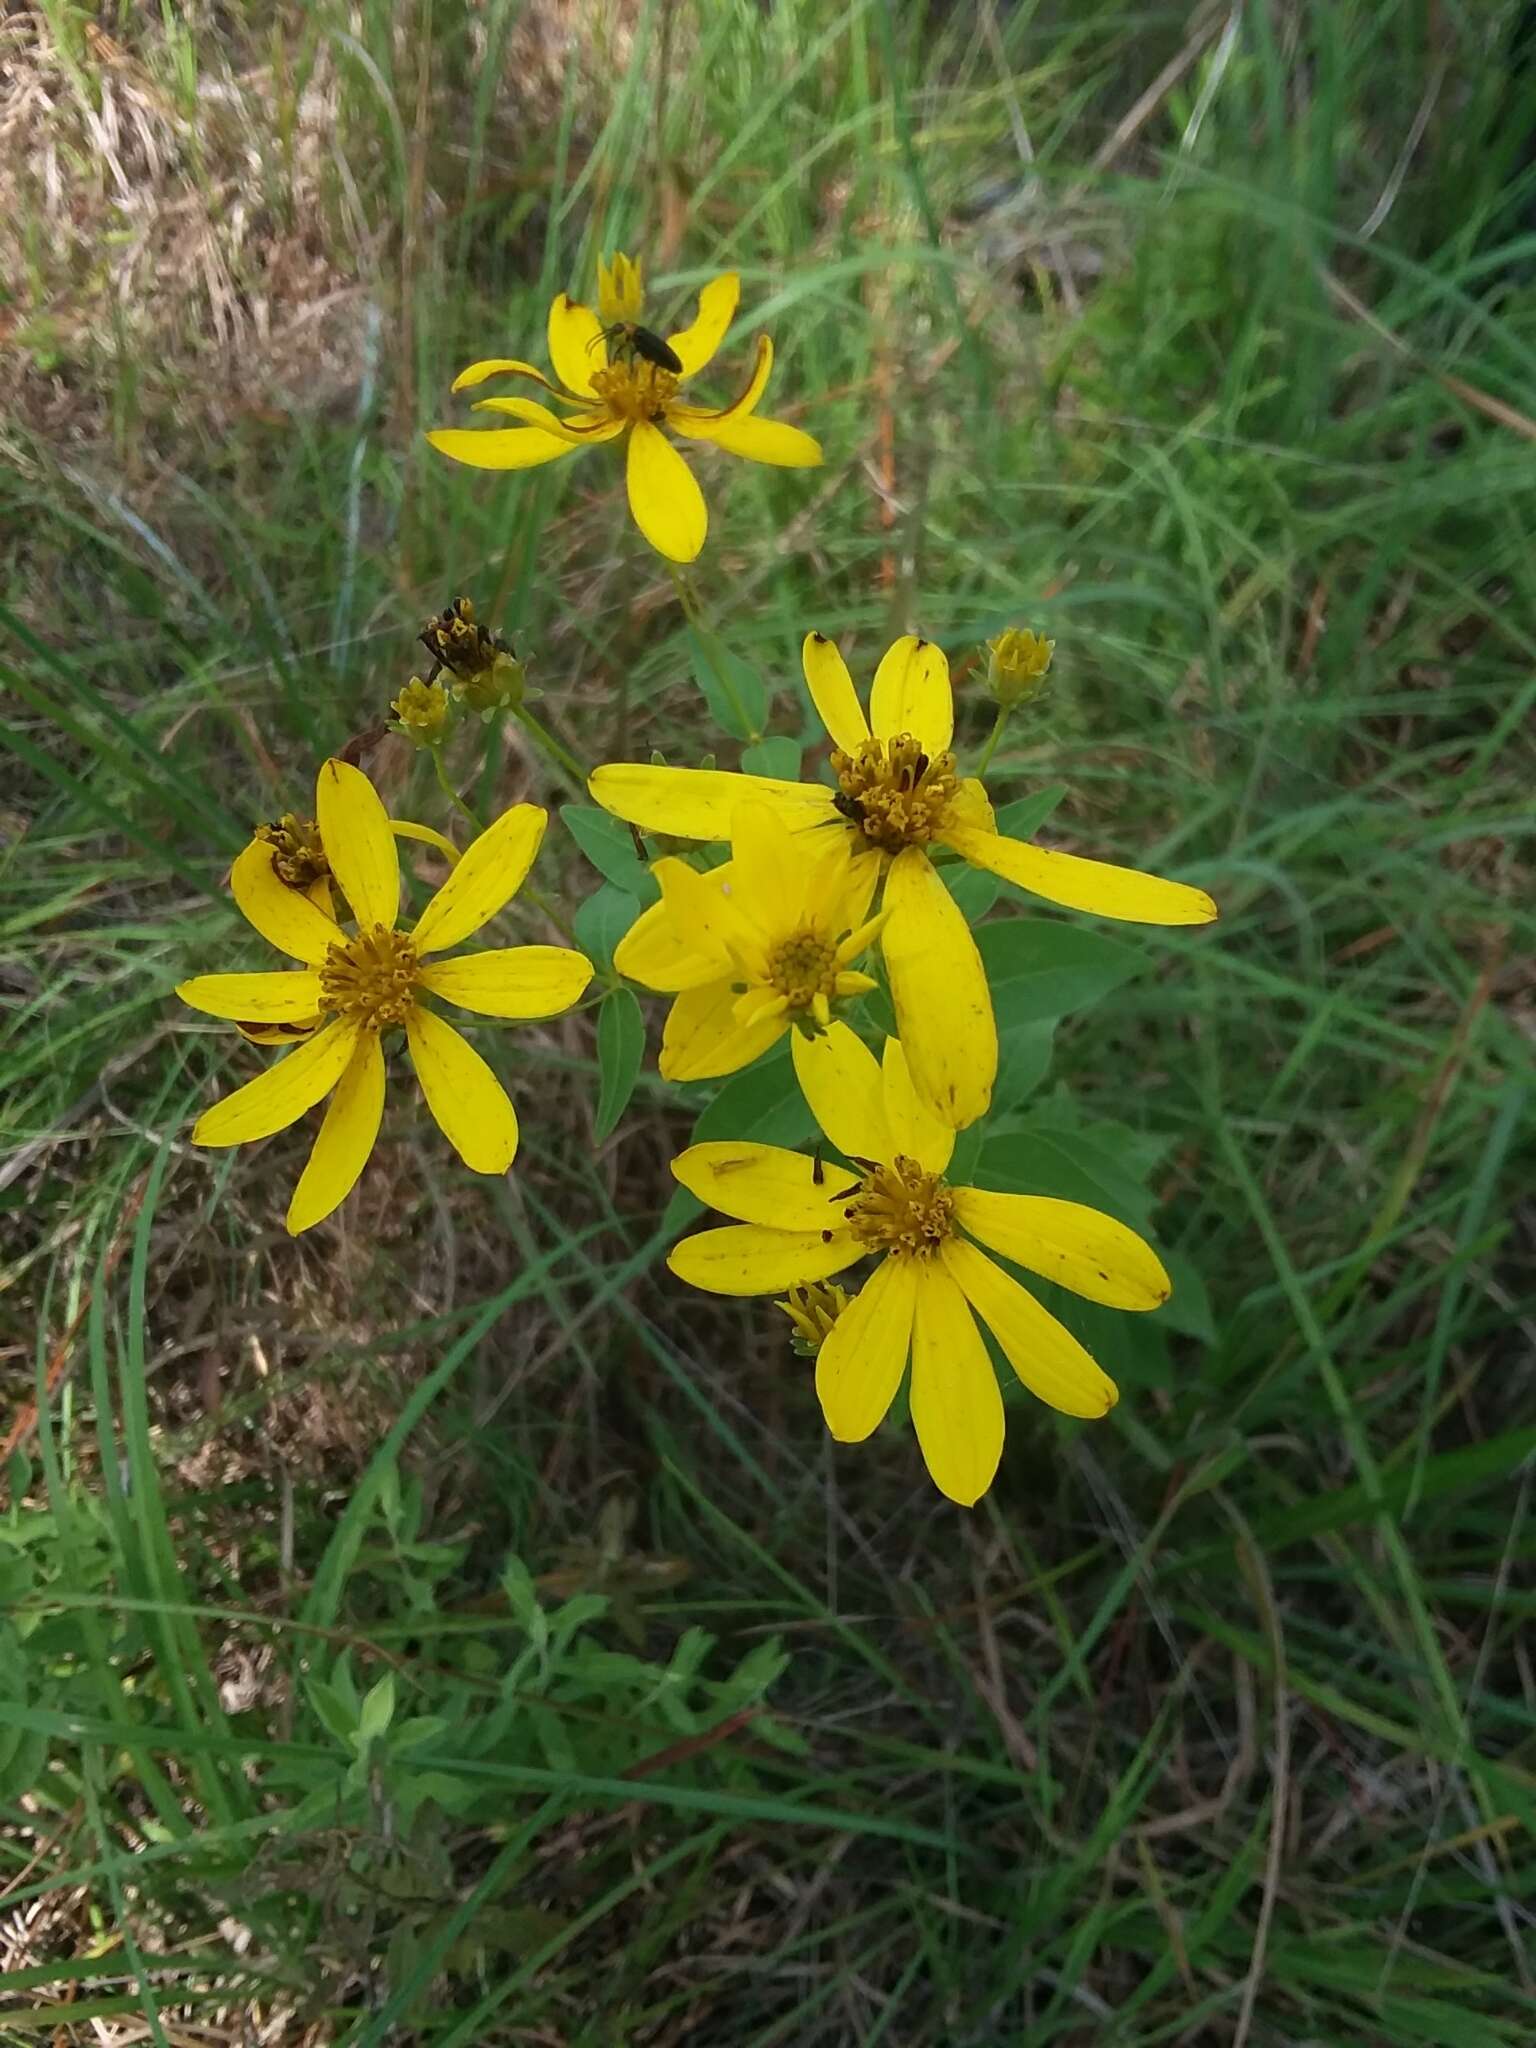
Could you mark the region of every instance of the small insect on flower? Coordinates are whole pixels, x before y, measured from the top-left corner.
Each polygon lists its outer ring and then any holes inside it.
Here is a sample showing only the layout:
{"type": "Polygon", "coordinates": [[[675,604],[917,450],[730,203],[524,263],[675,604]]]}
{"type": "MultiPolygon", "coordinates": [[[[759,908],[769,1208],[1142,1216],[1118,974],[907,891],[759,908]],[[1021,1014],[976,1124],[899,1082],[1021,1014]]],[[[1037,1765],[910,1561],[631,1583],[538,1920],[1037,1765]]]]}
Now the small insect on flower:
{"type": "Polygon", "coordinates": [[[590,350],[600,342],[616,344],[610,351],[610,360],[627,358],[632,362],[638,359],[678,376],[683,373],[684,365],[682,359],[668,343],[649,329],[634,321],[617,321],[599,331],[588,345],[590,350]]]}

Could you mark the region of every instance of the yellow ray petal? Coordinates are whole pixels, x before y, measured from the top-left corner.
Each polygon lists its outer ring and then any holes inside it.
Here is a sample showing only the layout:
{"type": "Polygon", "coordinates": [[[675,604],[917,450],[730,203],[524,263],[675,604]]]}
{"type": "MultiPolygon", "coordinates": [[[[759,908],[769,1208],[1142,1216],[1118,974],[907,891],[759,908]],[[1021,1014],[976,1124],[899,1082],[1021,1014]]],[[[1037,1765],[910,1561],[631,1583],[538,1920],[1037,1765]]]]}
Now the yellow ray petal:
{"type": "Polygon", "coordinates": [[[987,1112],[998,1067],[997,1033],[984,968],[966,920],[921,847],[907,847],[894,860],[885,885],[884,908],[889,918],[880,936],[900,1035],[913,1083],[932,1112],[955,1129],[963,1128],[987,1112]]]}
{"type": "Polygon", "coordinates": [[[915,1260],[888,1255],[837,1320],[817,1355],[815,1386],[829,1431],[840,1442],[857,1442],[867,1438],[885,1416],[905,1370],[912,1329],[916,1287],[915,1260]]]}
{"type": "Polygon", "coordinates": [[[874,1057],[847,1025],[838,1020],[813,1039],[797,1031],[792,1042],[793,1061],[801,1089],[820,1127],[838,1150],[851,1159],[889,1162],[895,1150],[886,1116],[881,1071],[874,1057]]]}
{"type": "Polygon", "coordinates": [[[288,1127],[334,1087],[351,1059],[358,1034],[356,1025],[340,1018],[202,1114],[193,1129],[191,1141],[202,1146],[223,1147],[262,1139],[288,1127]]]}
{"type": "Polygon", "coordinates": [[[460,857],[459,849],[446,835],[427,825],[403,819],[391,819],[391,830],[394,836],[429,845],[441,853],[451,867],[456,865],[460,857]]]}
{"type": "Polygon", "coordinates": [[[399,860],[386,809],[367,776],[347,763],[333,758],[323,763],[317,781],[317,820],[327,860],[361,930],[378,925],[392,931],[398,917],[400,896],[399,860]]]}
{"type": "Polygon", "coordinates": [[[1155,1309],[1168,1299],[1172,1285],[1158,1257],[1140,1236],[1113,1218],[1086,1205],[1064,1200],[963,1188],[955,1190],[955,1213],[966,1229],[990,1249],[1088,1299],[1113,1307],[1139,1311],[1155,1309]]]}
{"type": "Polygon", "coordinates": [[[269,1046],[290,1046],[310,1037],[319,1029],[323,1020],[317,1012],[313,1017],[293,1021],[261,1024],[238,1019],[233,1020],[236,1030],[250,1043],[269,1046]]]}
{"type": "Polygon", "coordinates": [[[916,1159],[926,1172],[942,1174],[949,1163],[955,1143],[954,1130],[939,1121],[920,1100],[911,1081],[907,1061],[899,1038],[886,1038],[882,1066],[883,1102],[893,1150],[916,1159]]]}
{"type": "Polygon", "coordinates": [[[846,948],[840,948],[841,957],[853,959],[876,937],[884,922],[884,912],[875,919],[868,919],[868,912],[885,860],[879,851],[872,849],[854,854],[848,864],[843,894],[834,919],[839,930],[847,929],[851,935],[846,948]]]}
{"type": "Polygon", "coordinates": [[[575,444],[533,428],[493,429],[444,428],[426,431],[425,438],[436,451],[461,464],[485,470],[506,471],[526,469],[572,455],[575,444]]]}
{"type": "Polygon", "coordinates": [[[503,1173],[511,1166],[518,1144],[518,1122],[510,1099],[487,1063],[450,1024],[418,1005],[405,1018],[410,1055],[430,1111],[461,1159],[473,1171],[493,1175],[503,1173]]]}
{"type": "Polygon", "coordinates": [[[594,971],[592,963],[576,950],[548,945],[530,945],[479,952],[432,963],[421,971],[421,984],[442,998],[478,1014],[506,1018],[531,1019],[554,1016],[570,1008],[587,988],[594,971]]]}
{"type": "Polygon", "coordinates": [[[312,1227],[338,1207],[355,1185],[373,1148],[381,1122],[385,1091],[385,1065],[377,1033],[364,1032],[333,1094],[312,1151],[293,1194],[285,1221],[292,1236],[312,1227]]]}
{"type": "Polygon", "coordinates": [[[822,447],[811,435],[787,423],[732,412],[717,418],[679,416],[673,411],[668,418],[677,431],[693,439],[709,442],[729,454],[770,466],[800,468],[820,465],[824,459],[822,447]]]}
{"type": "Polygon", "coordinates": [[[679,1082],[720,1077],[745,1067],[776,1043],[787,1027],[783,1015],[766,1016],[744,1024],[735,1017],[736,993],[732,980],[723,979],[680,992],[671,1007],[664,1030],[658,1068],[664,1080],[679,1082]]]}
{"type": "Polygon", "coordinates": [[[590,397],[593,393],[593,374],[607,366],[607,352],[602,333],[602,324],[594,310],[562,293],[552,302],[548,318],[547,343],[551,362],[557,378],[573,393],[590,397]]]}
{"type": "MultiPolygon", "coordinates": [[[[701,953],[690,946],[671,920],[664,900],[643,910],[616,947],[612,961],[618,973],[652,990],[673,993],[718,979],[722,968],[716,953],[701,953]]],[[[653,864],[653,872],[659,876],[671,856],[653,864]]]]}
{"type": "Polygon", "coordinates": [[[870,716],[875,735],[883,739],[906,733],[916,737],[931,757],[949,749],[953,735],[953,697],[948,662],[942,647],[910,634],[896,641],[882,658],[872,686],[870,716]]]}
{"type": "Polygon", "coordinates": [[[972,777],[962,780],[956,796],[951,802],[947,816],[952,824],[976,827],[988,833],[995,833],[996,825],[995,812],[980,779],[972,777]]]}
{"type": "Polygon", "coordinates": [[[1209,894],[1197,888],[1122,867],[1059,852],[967,826],[950,827],[940,837],[971,864],[987,870],[1032,893],[1068,908],[1129,922],[1169,926],[1198,925],[1213,921],[1219,913],[1209,894]]]}
{"type": "Polygon", "coordinates": [[[991,1484],[1001,1457],[1005,1431],[1003,1404],[991,1360],[959,1285],[942,1263],[923,1261],[918,1274],[912,1346],[911,1416],[926,1465],[936,1485],[949,1498],[966,1507],[973,1506],[991,1484]]]}
{"type": "Polygon", "coordinates": [[[758,336],[753,367],[744,386],[735,399],[723,407],[715,408],[674,401],[667,409],[667,419],[679,432],[690,433],[697,423],[706,423],[747,416],[754,412],[768,383],[773,360],[773,347],[768,335],[758,336]]]}
{"type": "Polygon", "coordinates": [[[710,1206],[739,1221],[792,1231],[841,1232],[844,1226],[843,1206],[836,1198],[857,1184],[856,1176],[828,1161],[818,1165],[814,1159],[779,1147],[741,1141],[717,1141],[691,1146],[672,1161],[672,1173],[682,1185],[710,1206]]]}
{"type": "Polygon", "coordinates": [[[678,563],[690,563],[700,554],[707,532],[707,511],[700,487],[684,459],[653,423],[641,419],[634,424],[629,435],[626,478],[629,505],[637,527],[652,546],[665,557],[678,563]]]}
{"type": "Polygon", "coordinates": [[[336,923],[302,892],[284,883],[274,870],[272,847],[254,839],[234,861],[229,882],[237,905],[251,926],[283,953],[315,966],[323,962],[331,945],[340,942],[343,936],[336,923]]]}
{"type": "Polygon", "coordinates": [[[476,387],[493,376],[504,375],[520,375],[533,379],[547,389],[555,390],[544,372],[535,366],[517,359],[498,358],[483,360],[469,366],[456,377],[451,387],[454,394],[476,387]]]}
{"type": "Polygon", "coordinates": [[[519,419],[525,424],[576,446],[585,446],[612,440],[625,430],[626,420],[603,412],[584,412],[564,419],[539,402],[519,397],[494,397],[477,403],[473,410],[488,411],[519,419]]]}
{"type": "Polygon", "coordinates": [[[750,943],[755,933],[738,906],[739,864],[733,860],[723,868],[703,875],[680,860],[658,861],[655,870],[666,912],[682,941],[700,954],[714,957],[719,972],[730,966],[739,947],[750,943]]]}
{"type": "Polygon", "coordinates": [[[317,1014],[320,1006],[321,984],[318,972],[298,970],[261,973],[229,973],[196,977],[178,985],[175,993],[192,1008],[215,1017],[247,1023],[301,1022],[317,1014]]]}
{"type": "Polygon", "coordinates": [[[815,631],[806,635],[802,650],[803,672],[817,712],[835,746],[852,754],[871,732],[845,661],[833,640],[815,631]]]}
{"type": "Polygon", "coordinates": [[[953,1236],[941,1245],[940,1258],[976,1312],[989,1327],[1022,1383],[1038,1398],[1063,1413],[1099,1419],[1117,1402],[1118,1391],[1081,1344],[1013,1279],[970,1243],[953,1236]]]}
{"type": "Polygon", "coordinates": [[[739,299],[740,281],[737,273],[725,273],[709,281],[700,292],[696,317],[689,326],[667,337],[668,344],[683,364],[682,378],[692,377],[713,358],[734,316],[739,299]]]}
{"type": "Polygon", "coordinates": [[[784,808],[792,830],[842,822],[833,807],[831,791],[819,785],[745,775],[729,771],[665,767],[642,764],[616,763],[599,767],[588,780],[592,799],[612,814],[649,830],[702,841],[729,840],[736,807],[746,798],[764,798],[784,808]]]}
{"type": "Polygon", "coordinates": [[[805,907],[806,866],[797,855],[795,839],[777,807],[764,801],[746,800],[738,808],[733,820],[730,900],[738,907],[740,915],[751,918],[759,930],[781,931],[795,924],[805,907]]]}
{"type": "Polygon", "coordinates": [[[418,956],[445,950],[473,934],[505,905],[522,885],[538,851],[547,822],[547,812],[537,805],[519,804],[510,807],[470,844],[454,869],[425,908],[412,937],[418,956]]]}
{"type": "Polygon", "coordinates": [[[784,1231],[751,1224],[735,1224],[701,1232],[680,1241],[667,1256],[668,1267],[678,1278],[706,1292],[737,1296],[773,1293],[830,1277],[852,1265],[862,1256],[862,1248],[849,1231],[835,1233],[829,1241],[818,1231],[784,1231]]]}

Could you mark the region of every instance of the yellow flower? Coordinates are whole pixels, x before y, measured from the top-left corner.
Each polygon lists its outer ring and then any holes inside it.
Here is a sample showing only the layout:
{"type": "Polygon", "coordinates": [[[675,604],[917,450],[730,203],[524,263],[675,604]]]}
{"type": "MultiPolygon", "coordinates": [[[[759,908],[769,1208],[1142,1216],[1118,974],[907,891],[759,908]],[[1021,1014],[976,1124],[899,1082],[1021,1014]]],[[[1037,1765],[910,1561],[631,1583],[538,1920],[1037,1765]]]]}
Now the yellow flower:
{"type": "Polygon", "coordinates": [[[534,859],[548,818],[544,810],[527,804],[511,807],[469,846],[408,935],[398,929],[400,874],[390,820],[368,777],[342,761],[328,760],[317,778],[317,816],[326,858],[357,923],[355,935],[276,874],[270,845],[254,839],[231,870],[232,893],[248,921],[281,952],[304,963],[298,970],[207,975],[182,983],[176,993],[195,1010],[257,1025],[304,1027],[310,1034],[274,1066],[205,1112],[192,1131],[193,1142],[218,1148],[253,1141],[285,1129],[328,1095],[331,1102],[289,1207],[286,1226],[294,1235],[328,1216],[354,1186],[377,1137],[384,1099],[383,1033],[401,1025],[429,1109],[467,1166],[488,1175],[506,1172],[517,1150],[518,1128],[513,1106],[490,1068],[453,1027],[421,1001],[429,993],[480,1015],[526,1019],[557,1015],[577,1000],[592,976],[591,964],[578,953],[549,945],[499,949],[428,961],[477,932],[517,891],[534,859]]]}
{"type": "Polygon", "coordinates": [[[839,1442],[863,1441],[885,1417],[911,1356],[910,1410],[925,1462],[938,1488],[964,1506],[981,1498],[995,1474],[1005,1434],[1001,1394],[974,1316],[980,1315],[1025,1387],[1053,1408],[1078,1417],[1103,1417],[1118,1391],[1075,1337],[978,1246],[982,1246],[1095,1302],[1130,1310],[1153,1310],[1169,1297],[1170,1283],[1153,1250],[1123,1224],[1079,1203],[952,1186],[944,1179],[955,1137],[921,1105],[899,1040],[886,1039],[882,1066],[845,1025],[836,1023],[808,1047],[800,1076],[822,1131],[857,1171],[770,1145],[720,1141],[692,1146],[673,1162],[674,1175],[692,1194],[739,1221],[683,1239],[668,1256],[672,1272],[696,1288],[729,1296],[813,1287],[871,1255],[880,1262],[819,1344],[815,1383],[827,1425],[839,1442]]]}
{"type": "Polygon", "coordinates": [[[989,1105],[998,1059],[996,1027],[982,962],[967,923],[929,858],[929,847],[945,848],[1039,897],[1070,908],[1137,923],[1199,925],[1218,915],[1210,896],[1195,887],[1012,839],[996,832],[994,814],[980,781],[961,779],[952,751],[953,694],[943,649],[914,635],[897,640],[878,665],[867,720],[841,655],[831,640],[812,632],[803,643],[804,672],[814,702],[833,743],[834,788],[720,771],[615,763],[596,769],[588,785],[597,803],[645,830],[708,841],[728,837],[736,808],[749,795],[771,802],[792,830],[833,827],[855,845],[878,850],[886,867],[881,942],[900,1034],[917,1088],[934,1113],[958,1130],[980,1117],[989,1105]]]}
{"type": "Polygon", "coordinates": [[[734,272],[714,278],[701,291],[694,323],[664,339],[641,332],[647,341],[660,344],[680,366],[676,371],[645,357],[630,335],[643,301],[639,266],[621,254],[599,276],[601,314],[561,293],[551,305],[546,336],[555,382],[535,366],[517,359],[491,358],[466,368],[453,383],[456,394],[501,374],[532,378],[568,410],[560,414],[529,398],[490,398],[475,406],[523,421],[519,427],[489,431],[441,428],[426,435],[432,445],[453,460],[484,469],[523,469],[561,458],[584,446],[628,436],[626,475],[630,510],[645,539],[662,555],[684,564],[697,558],[707,534],[707,512],[702,493],[686,462],[661,430],[663,425],[685,439],[707,442],[749,460],[784,467],[816,466],[823,459],[819,443],[798,428],[755,416],[770,374],[774,350],[766,335],[758,339],[755,369],[737,399],[721,409],[685,403],[680,389],[712,360],[736,310],[741,282],[734,272]]]}
{"type": "Polygon", "coordinates": [[[393,729],[419,748],[440,747],[446,735],[450,714],[450,701],[447,691],[439,681],[427,682],[413,676],[389,707],[394,714],[393,729]]]}
{"type": "Polygon", "coordinates": [[[991,693],[1000,706],[1012,707],[1040,696],[1045,690],[1056,643],[1026,629],[1009,628],[988,643],[989,659],[987,683],[991,693]]]}
{"type": "Polygon", "coordinates": [[[877,986],[851,965],[875,938],[882,920],[866,918],[881,868],[878,853],[856,853],[843,834],[826,843],[797,839],[767,803],[743,801],[735,812],[731,860],[704,875],[671,856],[653,864],[663,897],[636,920],[613,956],[618,971],[648,987],[677,994],[665,1027],[659,1065],[663,1078],[683,1082],[729,1074],[750,1063],[793,1027],[798,1038],[825,1029],[835,1004],[877,986]]]}

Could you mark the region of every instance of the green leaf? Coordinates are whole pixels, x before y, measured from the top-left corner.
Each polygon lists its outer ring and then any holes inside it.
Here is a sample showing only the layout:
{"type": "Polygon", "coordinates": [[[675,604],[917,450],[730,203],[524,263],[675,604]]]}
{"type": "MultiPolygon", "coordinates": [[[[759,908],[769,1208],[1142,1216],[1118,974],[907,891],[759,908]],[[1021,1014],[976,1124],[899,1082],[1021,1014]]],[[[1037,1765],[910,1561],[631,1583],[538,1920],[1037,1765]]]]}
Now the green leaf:
{"type": "Polygon", "coordinates": [[[937,870],[947,889],[969,923],[976,924],[993,907],[1001,885],[997,876],[957,861],[943,863],[937,870]]]}
{"type": "Polygon", "coordinates": [[[760,678],[747,662],[724,647],[713,634],[705,638],[690,627],[689,634],[695,677],[718,727],[737,738],[748,743],[758,741],[767,713],[767,692],[760,678]]]}
{"type": "Polygon", "coordinates": [[[1021,1104],[1039,1085],[1049,1071],[1053,1048],[1055,1020],[1046,1020],[999,1031],[999,1068],[993,1096],[993,1113],[1003,1113],[1021,1104]]]}
{"type": "Polygon", "coordinates": [[[645,1025],[639,1002],[631,989],[622,986],[611,991],[600,1005],[597,1038],[601,1085],[594,1135],[599,1144],[609,1136],[629,1102],[639,1075],[645,1047],[645,1025]]]}
{"type": "Polygon", "coordinates": [[[1166,1252],[1160,1255],[1173,1284],[1170,1299],[1156,1314],[1159,1324],[1208,1344],[1215,1343],[1217,1334],[1208,1293],[1204,1281],[1197,1268],[1181,1254],[1166,1252]]]}
{"type": "Polygon", "coordinates": [[[815,1135],[814,1119],[798,1087],[787,1040],[761,1061],[729,1079],[695,1124],[692,1143],[723,1139],[746,1140],[789,1147],[797,1146],[815,1135]]]}
{"type": "Polygon", "coordinates": [[[588,860],[612,884],[647,905],[657,899],[660,891],[645,860],[637,852],[635,838],[631,828],[596,807],[569,804],[561,806],[560,816],[588,860]]]}
{"type": "Polygon", "coordinates": [[[1018,917],[996,921],[976,935],[987,973],[1001,1030],[1027,1022],[1054,1019],[1093,1003],[1146,968],[1147,956],[1136,948],[1094,931],[1045,919],[1018,917]]]}
{"type": "Polygon", "coordinates": [[[390,1671],[372,1686],[362,1700],[357,1730],[357,1741],[360,1748],[385,1734],[394,1716],[396,1700],[394,1675],[390,1671]]]}
{"type": "Polygon", "coordinates": [[[1056,809],[1067,793],[1066,785],[1055,785],[1026,797],[1016,799],[996,811],[996,829],[1002,835],[1022,840],[1030,838],[1056,809]]]}
{"type": "Polygon", "coordinates": [[[1002,1191],[1041,1195],[1081,1202],[1108,1212],[1134,1228],[1146,1229],[1154,1201],[1147,1189],[1125,1170],[1125,1151],[1104,1137],[1052,1125],[1038,1111],[1013,1132],[984,1142],[978,1166],[978,1184],[1002,1191]]]}
{"type": "Polygon", "coordinates": [[[332,1685],[318,1679],[307,1682],[306,1691],[309,1702],[317,1717],[328,1732],[339,1741],[349,1743],[358,1720],[332,1685]]]}
{"type": "Polygon", "coordinates": [[[770,736],[744,748],[740,763],[743,773],[784,780],[800,780],[802,765],[802,750],[799,743],[785,736],[770,736]]]}
{"type": "Polygon", "coordinates": [[[603,968],[611,968],[614,949],[640,913],[641,907],[635,895],[619,888],[611,882],[606,883],[577,909],[573,921],[576,936],[583,951],[603,968]]]}

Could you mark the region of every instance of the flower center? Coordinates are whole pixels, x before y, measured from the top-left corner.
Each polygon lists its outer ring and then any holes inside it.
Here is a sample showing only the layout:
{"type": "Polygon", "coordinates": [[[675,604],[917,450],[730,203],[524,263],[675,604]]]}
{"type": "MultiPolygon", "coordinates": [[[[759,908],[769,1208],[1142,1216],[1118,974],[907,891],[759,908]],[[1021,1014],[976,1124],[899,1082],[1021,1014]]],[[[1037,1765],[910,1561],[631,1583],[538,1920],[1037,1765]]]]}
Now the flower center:
{"type": "Polygon", "coordinates": [[[796,1010],[809,1009],[818,994],[830,999],[836,992],[838,968],[836,947],[809,928],[803,928],[775,948],[768,957],[768,974],[775,990],[796,1010]]]}
{"type": "Polygon", "coordinates": [[[306,891],[318,880],[329,875],[330,869],[315,821],[286,812],[277,821],[256,826],[254,837],[272,849],[274,872],[287,886],[306,891]]]}
{"type": "Polygon", "coordinates": [[[856,1188],[844,1213],[856,1237],[871,1251],[894,1253],[927,1259],[953,1231],[954,1196],[941,1176],[925,1172],[916,1160],[899,1154],[889,1165],[876,1166],[856,1188]]]}
{"type": "Polygon", "coordinates": [[[661,419],[676,396],[679,380],[675,374],[645,361],[613,363],[593,373],[592,386],[597,398],[613,417],[631,421],[661,419]]]}
{"type": "Polygon", "coordinates": [[[870,842],[885,852],[896,853],[909,844],[925,845],[941,828],[960,787],[954,757],[949,751],[930,758],[914,736],[904,734],[885,740],[866,738],[853,753],[834,748],[830,761],[839,786],[834,807],[870,842]]]}
{"type": "Polygon", "coordinates": [[[403,1021],[413,1005],[418,966],[416,951],[408,938],[376,924],[372,930],[331,945],[320,970],[323,1007],[352,1020],[367,1030],[379,1031],[403,1021]]]}

